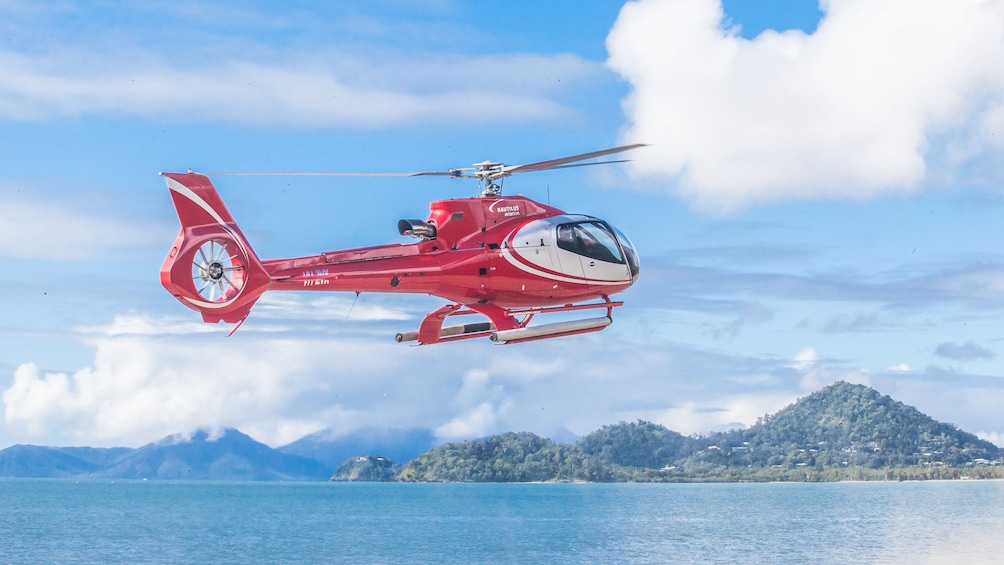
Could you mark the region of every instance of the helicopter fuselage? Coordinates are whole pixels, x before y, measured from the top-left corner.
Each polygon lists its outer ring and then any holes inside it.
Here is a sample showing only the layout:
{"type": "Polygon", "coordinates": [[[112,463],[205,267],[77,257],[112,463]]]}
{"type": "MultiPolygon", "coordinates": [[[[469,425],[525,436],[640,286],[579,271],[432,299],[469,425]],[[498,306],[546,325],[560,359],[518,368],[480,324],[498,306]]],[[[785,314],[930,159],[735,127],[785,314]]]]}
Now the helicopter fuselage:
{"type": "Polygon", "coordinates": [[[310,256],[261,262],[272,280],[272,290],[376,292],[398,292],[428,294],[465,305],[490,303],[503,308],[513,308],[558,305],[602,298],[627,289],[638,276],[637,254],[628,239],[604,221],[589,216],[571,215],[521,196],[453,199],[433,202],[427,221],[401,220],[400,231],[421,238],[417,243],[384,245],[327,252],[310,256]]]}

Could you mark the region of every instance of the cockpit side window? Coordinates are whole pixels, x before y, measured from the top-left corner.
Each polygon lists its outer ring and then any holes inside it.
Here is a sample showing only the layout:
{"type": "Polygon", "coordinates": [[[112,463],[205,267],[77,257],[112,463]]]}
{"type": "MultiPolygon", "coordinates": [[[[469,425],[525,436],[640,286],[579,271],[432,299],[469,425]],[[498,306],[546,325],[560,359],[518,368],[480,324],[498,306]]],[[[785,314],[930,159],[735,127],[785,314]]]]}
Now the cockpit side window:
{"type": "Polygon", "coordinates": [[[573,224],[563,224],[558,226],[558,247],[565,250],[597,260],[612,263],[624,263],[614,235],[605,225],[597,222],[581,222],[573,224]]]}

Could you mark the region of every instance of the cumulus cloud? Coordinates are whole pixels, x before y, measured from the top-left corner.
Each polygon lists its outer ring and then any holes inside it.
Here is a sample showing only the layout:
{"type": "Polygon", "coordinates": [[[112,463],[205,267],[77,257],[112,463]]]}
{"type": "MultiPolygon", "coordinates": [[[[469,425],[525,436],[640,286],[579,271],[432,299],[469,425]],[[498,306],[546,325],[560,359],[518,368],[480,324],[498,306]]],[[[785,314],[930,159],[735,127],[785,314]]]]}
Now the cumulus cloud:
{"type": "Polygon", "coordinates": [[[405,347],[389,338],[370,340],[337,324],[325,329],[307,322],[278,330],[249,323],[229,339],[224,328],[204,324],[207,332],[193,331],[186,318],[122,315],[105,327],[86,328],[79,338],[94,349],[93,361],[76,371],[48,371],[39,361],[17,365],[10,382],[0,387],[0,446],[21,443],[53,445],[141,445],[175,433],[235,427],[275,447],[325,428],[340,436],[361,428],[423,428],[446,440],[470,439],[504,431],[529,431],[564,441],[619,421],[652,420],[684,434],[748,425],[805,395],[840,380],[874,385],[881,391],[942,419],[953,419],[965,429],[1003,430],[999,380],[954,373],[949,382],[935,375],[888,372],[873,378],[868,371],[820,356],[814,348],[806,348],[790,359],[755,358],[711,352],[657,339],[639,341],[608,333],[513,346],[497,346],[476,340],[440,346],[405,347]]]}
{"type": "Polygon", "coordinates": [[[473,370],[464,375],[462,387],[455,395],[453,404],[462,412],[443,425],[438,427],[435,431],[436,436],[443,439],[461,439],[484,436],[505,431],[499,428],[499,421],[511,404],[501,384],[492,384],[490,376],[485,370],[473,370]]]}
{"type": "MultiPolygon", "coordinates": [[[[279,330],[248,324],[228,339],[223,328],[205,324],[206,332],[193,331],[188,319],[133,314],[118,316],[109,326],[86,328],[78,335],[96,351],[90,365],[71,372],[45,370],[39,362],[19,364],[9,385],[2,391],[3,415],[0,439],[3,443],[39,443],[51,445],[139,445],[194,428],[236,427],[271,445],[280,445],[326,427],[342,435],[363,427],[428,428],[444,439],[465,439],[508,430],[526,430],[549,436],[587,433],[611,422],[657,417],[685,397],[695,402],[697,411],[715,409],[754,389],[788,387],[770,379],[771,364],[696,352],[670,344],[624,341],[612,335],[588,336],[510,347],[475,341],[441,346],[404,347],[388,337],[377,342],[336,326],[320,330],[307,322],[279,330]],[[694,387],[694,379],[713,385],[694,387]],[[634,360],[625,367],[625,356],[634,360]]],[[[755,399],[748,409],[731,409],[728,422],[742,421],[743,415],[761,415],[775,406],[758,406],[755,399]]],[[[716,425],[720,422],[703,418],[683,425],[716,425]]]]}
{"type": "Polygon", "coordinates": [[[1004,124],[1004,70],[996,56],[1004,50],[1004,2],[999,0],[947,2],[936,0],[831,0],[820,4],[826,13],[814,33],[767,30],[750,41],[726,26],[721,0],[639,0],[625,5],[607,39],[610,67],[625,78],[632,88],[624,104],[629,120],[625,140],[653,145],[634,156],[633,169],[639,175],[673,180],[674,188],[701,207],[721,212],[752,204],[786,198],[865,198],[887,190],[911,190],[920,187],[936,158],[948,166],[1000,149],[1001,128],[1004,124]]]}
{"type": "MultiPolygon", "coordinates": [[[[397,412],[403,399],[396,395],[387,401],[386,392],[406,390],[415,383],[391,383],[401,367],[387,361],[389,345],[344,340],[301,339],[264,332],[247,332],[228,339],[220,335],[180,335],[171,331],[163,334],[114,331],[86,337],[97,348],[93,364],[70,374],[46,371],[33,362],[19,365],[10,386],[3,392],[5,436],[26,441],[39,437],[60,444],[138,445],[166,435],[199,427],[236,427],[259,434],[259,439],[278,445],[335,423],[343,425],[355,419],[358,425],[374,424],[357,415],[362,409],[393,423],[395,416],[414,416],[406,408],[397,412]]],[[[132,322],[133,327],[154,325],[132,322]]]]}

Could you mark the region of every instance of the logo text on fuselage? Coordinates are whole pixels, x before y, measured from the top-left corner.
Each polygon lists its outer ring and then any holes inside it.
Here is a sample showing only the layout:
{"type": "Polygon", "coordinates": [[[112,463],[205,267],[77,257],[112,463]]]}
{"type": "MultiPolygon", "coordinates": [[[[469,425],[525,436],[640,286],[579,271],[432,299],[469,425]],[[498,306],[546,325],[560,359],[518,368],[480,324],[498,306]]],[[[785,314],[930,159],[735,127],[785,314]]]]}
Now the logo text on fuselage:
{"type": "Polygon", "coordinates": [[[502,206],[497,206],[504,201],[502,200],[498,200],[489,205],[489,211],[497,214],[501,214],[505,217],[512,217],[521,215],[519,204],[513,204],[502,206]]]}

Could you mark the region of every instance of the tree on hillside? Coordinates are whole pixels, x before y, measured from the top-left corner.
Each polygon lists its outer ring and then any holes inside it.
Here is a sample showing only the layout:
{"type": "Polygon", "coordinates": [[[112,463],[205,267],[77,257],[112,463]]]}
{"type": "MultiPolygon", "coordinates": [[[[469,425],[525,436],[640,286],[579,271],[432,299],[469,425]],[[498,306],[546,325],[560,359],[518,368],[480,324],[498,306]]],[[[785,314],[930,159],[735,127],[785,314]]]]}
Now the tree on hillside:
{"type": "Polygon", "coordinates": [[[702,446],[700,440],[683,436],[660,425],[650,422],[640,420],[632,423],[621,422],[617,424],[607,425],[581,438],[576,444],[582,451],[608,462],[623,466],[658,469],[671,464],[681,458],[691,455],[702,446]]]}
{"type": "Polygon", "coordinates": [[[557,444],[550,440],[528,432],[508,433],[463,443],[448,443],[434,448],[408,463],[399,475],[397,480],[410,481],[500,482],[563,481],[589,481],[600,482],[612,480],[612,473],[602,462],[585,454],[576,447],[557,444]]]}

